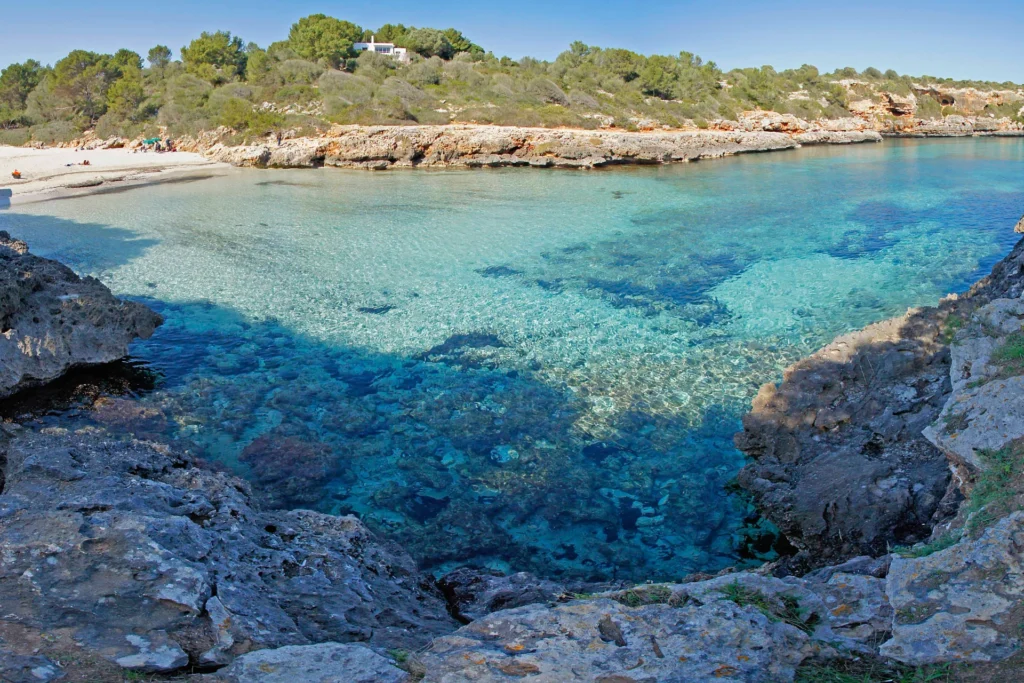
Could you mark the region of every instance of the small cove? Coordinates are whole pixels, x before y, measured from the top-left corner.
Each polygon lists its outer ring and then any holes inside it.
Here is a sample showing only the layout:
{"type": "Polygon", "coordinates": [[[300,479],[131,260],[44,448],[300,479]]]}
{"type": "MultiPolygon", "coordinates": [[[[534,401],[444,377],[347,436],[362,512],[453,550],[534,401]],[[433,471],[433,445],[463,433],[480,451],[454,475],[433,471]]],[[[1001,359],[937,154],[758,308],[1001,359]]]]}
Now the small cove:
{"type": "Polygon", "coordinates": [[[168,320],[152,339],[135,345],[133,355],[161,375],[156,387],[135,400],[109,402],[84,419],[174,441],[261,484],[279,505],[358,515],[434,570],[472,563],[551,576],[655,580],[720,569],[766,551],[763,537],[750,533],[751,511],[727,486],[743,462],[731,438],[760,383],[778,380],[782,368],[840,334],[967,287],[1010,249],[1024,200],[1024,140],[967,139],[808,149],[677,166],[574,172],[508,170],[371,173],[338,171],[239,172],[206,180],[27,206],[0,213],[0,227],[28,241],[36,254],[56,258],[163,313],[168,320]]]}

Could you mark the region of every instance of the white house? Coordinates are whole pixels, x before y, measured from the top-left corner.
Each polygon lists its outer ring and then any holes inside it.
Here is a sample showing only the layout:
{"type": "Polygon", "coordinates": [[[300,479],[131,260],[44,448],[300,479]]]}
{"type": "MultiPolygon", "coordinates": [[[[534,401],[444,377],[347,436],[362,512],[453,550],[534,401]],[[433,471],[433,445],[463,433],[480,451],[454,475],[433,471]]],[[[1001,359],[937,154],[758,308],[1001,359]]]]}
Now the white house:
{"type": "Polygon", "coordinates": [[[405,62],[409,61],[409,57],[406,48],[397,47],[392,43],[376,43],[373,35],[370,42],[357,42],[353,44],[353,48],[358,51],[372,51],[376,53],[391,56],[401,62],[405,62]]]}

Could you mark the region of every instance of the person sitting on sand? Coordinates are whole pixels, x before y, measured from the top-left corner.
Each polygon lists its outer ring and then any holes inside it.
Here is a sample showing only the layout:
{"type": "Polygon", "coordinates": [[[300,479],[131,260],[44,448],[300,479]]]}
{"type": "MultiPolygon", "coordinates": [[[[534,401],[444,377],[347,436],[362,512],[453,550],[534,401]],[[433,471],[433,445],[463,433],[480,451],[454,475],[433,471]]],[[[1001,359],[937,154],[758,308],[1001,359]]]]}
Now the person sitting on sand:
{"type": "Polygon", "coordinates": [[[20,171],[16,169],[12,172],[12,177],[15,179],[21,179],[22,175],[20,171]]]}
{"type": "Polygon", "coordinates": [[[82,166],[89,166],[90,164],[89,160],[83,160],[81,163],[82,166]]]}

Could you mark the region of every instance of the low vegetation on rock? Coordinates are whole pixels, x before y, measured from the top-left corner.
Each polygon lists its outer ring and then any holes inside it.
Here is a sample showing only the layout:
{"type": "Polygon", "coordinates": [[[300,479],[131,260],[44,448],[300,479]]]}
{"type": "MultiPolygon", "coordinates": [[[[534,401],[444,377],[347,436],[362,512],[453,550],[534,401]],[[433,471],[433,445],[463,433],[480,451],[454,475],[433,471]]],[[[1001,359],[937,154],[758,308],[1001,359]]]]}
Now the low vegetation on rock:
{"type": "Polygon", "coordinates": [[[860,72],[850,67],[823,74],[812,65],[781,71],[765,66],[726,71],[692,53],[646,56],[620,48],[601,48],[576,41],[553,61],[500,57],[467,39],[460,31],[389,24],[371,30],[318,13],[298,20],[285,39],[263,47],[225,31],[205,32],[178,50],[178,60],[169,46],[157,45],[144,57],[124,48],[111,55],[76,49],[50,67],[32,59],[5,67],[0,76],[0,144],[65,143],[92,129],[102,138],[168,135],[179,137],[228,126],[245,140],[285,130],[297,135],[323,132],[332,124],[445,124],[455,122],[524,126],[635,129],[709,127],[752,110],[772,111],[806,120],[871,115],[899,128],[899,120],[961,115],[1020,122],[1024,93],[1017,84],[950,80],[929,76],[913,77],[871,68],[860,72]],[[407,49],[408,60],[357,49],[354,44],[373,39],[407,49]]]}

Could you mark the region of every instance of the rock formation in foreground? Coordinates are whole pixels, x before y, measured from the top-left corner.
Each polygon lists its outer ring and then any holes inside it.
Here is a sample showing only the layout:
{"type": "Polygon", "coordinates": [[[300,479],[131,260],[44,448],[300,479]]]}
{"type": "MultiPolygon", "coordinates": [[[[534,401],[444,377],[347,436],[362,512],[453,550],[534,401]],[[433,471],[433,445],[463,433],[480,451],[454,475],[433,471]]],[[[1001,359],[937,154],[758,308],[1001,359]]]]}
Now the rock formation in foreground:
{"type": "Polygon", "coordinates": [[[380,648],[416,649],[456,627],[439,595],[425,586],[409,555],[378,539],[353,517],[335,517],[307,511],[261,513],[252,507],[248,485],[237,478],[197,467],[190,459],[157,444],[112,441],[99,433],[67,435],[22,434],[3,445],[4,490],[0,498],[0,598],[0,661],[9,653],[93,662],[92,680],[120,680],[118,671],[167,672],[228,664],[237,655],[256,649],[327,642],[361,641],[380,648]]]}
{"type": "Polygon", "coordinates": [[[0,399],[20,390],[53,380],[76,366],[106,363],[125,357],[130,343],[138,337],[147,338],[162,321],[159,315],[138,303],[121,301],[113,296],[107,287],[93,277],[80,278],[69,268],[57,262],[31,255],[26,244],[0,230],[0,399]]]}

